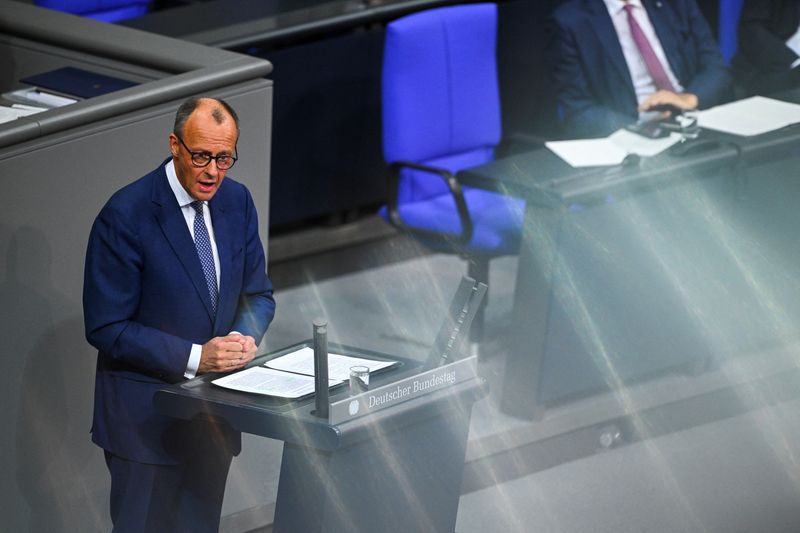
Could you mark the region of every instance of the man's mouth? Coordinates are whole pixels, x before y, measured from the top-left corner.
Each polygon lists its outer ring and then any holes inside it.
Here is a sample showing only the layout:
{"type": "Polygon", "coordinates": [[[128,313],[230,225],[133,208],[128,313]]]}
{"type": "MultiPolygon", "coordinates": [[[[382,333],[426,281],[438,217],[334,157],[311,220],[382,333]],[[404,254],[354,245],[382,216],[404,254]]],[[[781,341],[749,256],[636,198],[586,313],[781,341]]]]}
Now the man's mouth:
{"type": "Polygon", "coordinates": [[[213,190],[216,184],[216,181],[199,181],[198,183],[199,189],[203,192],[209,192],[213,190]]]}

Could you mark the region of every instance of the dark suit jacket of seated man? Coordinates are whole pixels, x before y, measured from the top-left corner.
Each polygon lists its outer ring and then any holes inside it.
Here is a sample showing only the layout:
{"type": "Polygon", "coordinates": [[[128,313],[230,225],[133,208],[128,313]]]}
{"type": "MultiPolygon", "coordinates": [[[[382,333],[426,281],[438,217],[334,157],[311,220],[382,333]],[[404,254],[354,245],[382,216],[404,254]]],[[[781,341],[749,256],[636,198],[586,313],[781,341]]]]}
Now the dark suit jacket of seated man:
{"type": "Polygon", "coordinates": [[[800,26],[800,0],[745,0],[738,27],[738,48],[732,64],[735,79],[745,90],[746,94],[760,94],[765,95],[784,90],[800,87],[800,55],[787,45],[787,41],[797,33],[800,26]]]}
{"type": "Polygon", "coordinates": [[[147,175],[116,192],[98,214],[90,234],[85,267],[84,312],[87,340],[98,349],[92,440],[103,449],[111,476],[111,516],[115,532],[132,531],[217,531],[228,470],[233,456],[240,452],[240,435],[228,426],[208,420],[179,421],[157,413],[152,402],[155,391],[199,373],[232,371],[251,362],[276,308],[259,235],[256,209],[246,186],[224,176],[235,155],[239,129],[235,113],[224,101],[209,99],[190,99],[179,108],[168,145],[173,156],[147,175]],[[195,243],[199,234],[209,235],[201,241],[217,251],[201,259],[195,243]],[[200,231],[198,207],[209,224],[200,231]],[[209,282],[211,268],[218,283],[209,282]],[[191,204],[195,199],[204,202],[196,207],[191,204]],[[212,283],[219,290],[212,296],[212,283]]]}
{"type": "MultiPolygon", "coordinates": [[[[554,10],[549,25],[550,37],[548,56],[557,90],[559,110],[569,137],[594,137],[607,135],[620,128],[637,121],[641,105],[672,104],[687,110],[693,104],[705,109],[721,103],[729,96],[731,79],[708,25],[694,0],[641,0],[668,62],[668,66],[683,89],[681,94],[660,92],[647,102],[638,101],[631,74],[606,2],[602,0],[567,0],[554,10]]],[[[622,10],[623,0],[615,0],[622,10]]]]}

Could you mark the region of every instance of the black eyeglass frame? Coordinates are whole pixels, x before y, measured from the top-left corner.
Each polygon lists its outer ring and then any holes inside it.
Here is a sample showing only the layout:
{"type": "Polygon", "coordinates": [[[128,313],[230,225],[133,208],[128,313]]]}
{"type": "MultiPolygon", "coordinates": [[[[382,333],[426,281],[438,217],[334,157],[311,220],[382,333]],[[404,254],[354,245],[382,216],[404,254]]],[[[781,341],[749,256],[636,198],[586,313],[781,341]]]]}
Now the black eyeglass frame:
{"type": "Polygon", "coordinates": [[[233,167],[238,159],[238,147],[234,146],[234,155],[229,155],[225,154],[213,156],[209,153],[204,151],[195,152],[190,149],[179,135],[175,134],[176,137],[189,154],[192,165],[198,168],[203,168],[207,166],[214,160],[218,169],[223,170],[228,170],[233,167]],[[227,167],[221,167],[219,163],[220,158],[231,158],[231,165],[227,167]],[[199,163],[196,158],[203,160],[208,159],[203,163],[199,163]]]}

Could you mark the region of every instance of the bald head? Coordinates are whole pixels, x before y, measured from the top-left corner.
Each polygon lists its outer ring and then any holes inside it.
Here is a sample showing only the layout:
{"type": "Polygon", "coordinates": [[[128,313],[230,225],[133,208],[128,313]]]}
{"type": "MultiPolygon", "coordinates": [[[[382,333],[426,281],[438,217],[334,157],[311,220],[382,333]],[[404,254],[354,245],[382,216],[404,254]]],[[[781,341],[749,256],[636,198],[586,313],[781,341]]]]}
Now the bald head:
{"type": "Polygon", "coordinates": [[[186,123],[191,115],[195,113],[201,113],[209,116],[218,124],[222,124],[228,120],[233,120],[236,128],[237,139],[239,134],[239,120],[237,114],[229,104],[221,99],[205,97],[192,97],[183,102],[177,110],[173,129],[173,133],[179,136],[183,136],[186,123]]]}

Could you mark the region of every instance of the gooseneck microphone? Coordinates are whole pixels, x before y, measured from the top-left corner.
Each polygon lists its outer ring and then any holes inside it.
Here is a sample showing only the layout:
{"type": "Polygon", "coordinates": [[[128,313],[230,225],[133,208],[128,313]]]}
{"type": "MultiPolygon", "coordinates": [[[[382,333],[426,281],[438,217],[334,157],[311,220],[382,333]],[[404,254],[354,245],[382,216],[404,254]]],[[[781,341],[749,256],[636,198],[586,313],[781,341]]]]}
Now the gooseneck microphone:
{"type": "Polygon", "coordinates": [[[323,319],[316,319],[313,323],[314,374],[315,376],[315,416],[328,419],[329,414],[329,388],[328,365],[327,330],[327,322],[323,319]]]}

